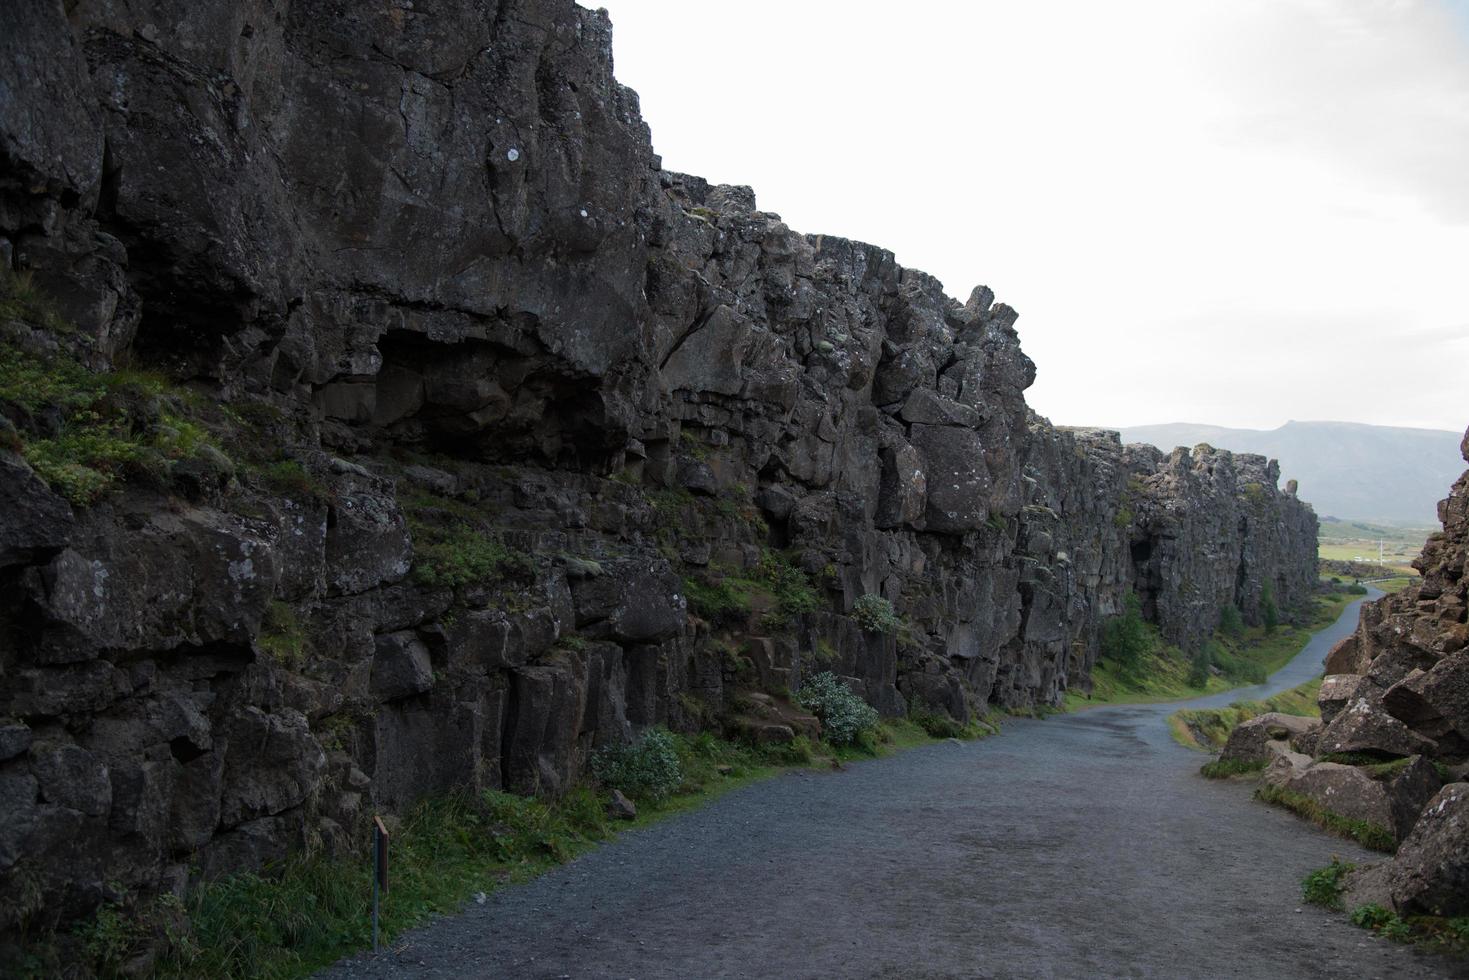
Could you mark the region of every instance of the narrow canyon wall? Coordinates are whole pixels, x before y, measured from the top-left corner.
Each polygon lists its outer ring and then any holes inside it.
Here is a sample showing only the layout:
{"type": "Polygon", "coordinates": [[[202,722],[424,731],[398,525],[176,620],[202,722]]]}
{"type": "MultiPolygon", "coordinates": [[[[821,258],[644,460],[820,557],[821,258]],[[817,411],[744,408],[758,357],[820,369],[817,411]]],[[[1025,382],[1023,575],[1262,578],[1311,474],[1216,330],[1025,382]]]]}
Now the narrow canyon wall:
{"type": "Polygon", "coordinates": [[[1134,588],[1166,638],[1192,648],[1231,602],[1256,621],[1267,595],[1284,609],[1309,594],[1315,578],[1315,517],[1261,457],[1121,445],[1113,432],[1059,429],[1028,411],[1023,394],[1035,375],[1015,332],[1016,313],[979,286],[963,304],[879,247],[792,231],[748,191],[662,170],[632,93],[613,79],[609,21],[566,0],[327,3],[320,0],[20,0],[0,10],[0,262],[57,307],[0,306],[0,344],[8,363],[44,373],[77,362],[107,381],[85,409],[162,451],[152,468],[41,467],[37,446],[60,446],[80,401],[15,393],[0,403],[0,829],[0,930],[86,913],[108,887],[163,889],[353,838],[365,814],[466,785],[557,792],[579,776],[591,752],[651,726],[741,728],[736,691],[792,691],[810,671],[833,670],[889,716],[916,702],[962,719],[993,706],[1047,705],[1088,684],[1101,626],[1134,588]],[[891,634],[863,631],[850,613],[864,595],[886,597],[908,626],[891,634]],[[116,485],[77,501],[97,472],[116,485]]]}

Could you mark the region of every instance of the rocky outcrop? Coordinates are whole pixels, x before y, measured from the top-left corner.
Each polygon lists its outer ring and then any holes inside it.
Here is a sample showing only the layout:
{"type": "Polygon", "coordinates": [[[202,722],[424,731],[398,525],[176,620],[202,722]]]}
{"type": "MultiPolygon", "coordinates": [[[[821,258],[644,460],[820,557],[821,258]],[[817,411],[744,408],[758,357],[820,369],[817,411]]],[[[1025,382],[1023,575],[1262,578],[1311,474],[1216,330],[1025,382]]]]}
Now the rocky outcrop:
{"type": "MultiPolygon", "coordinates": [[[[1325,810],[1386,829],[1401,845],[1392,861],[1361,868],[1347,886],[1353,904],[1381,903],[1405,914],[1458,916],[1469,910],[1469,824],[1464,807],[1469,795],[1463,777],[1469,769],[1469,537],[1469,472],[1464,472],[1438,507],[1443,530],[1430,536],[1414,565],[1422,579],[1404,590],[1364,605],[1356,631],[1330,651],[1319,699],[1324,727],[1314,749],[1318,760],[1292,759],[1273,767],[1267,777],[1276,785],[1312,798],[1325,810]]],[[[1460,449],[1469,463],[1469,435],[1467,431],[1460,449]]]]}
{"type": "Polygon", "coordinates": [[[9,302],[0,318],[6,356],[75,390],[41,401],[9,391],[0,475],[0,885],[27,902],[0,905],[0,930],[55,922],[94,907],[106,883],[143,891],[249,867],[356,833],[365,814],[464,786],[559,792],[583,771],[590,753],[653,725],[794,731],[804,721],[777,701],[813,669],[833,671],[890,716],[914,702],[963,719],[990,706],[1049,704],[1088,682],[1102,623],[1134,588],[1167,638],[1194,646],[1232,603],[1252,621],[1307,594],[1314,574],[1314,518],[1265,459],[1200,448],[1165,455],[1098,431],[1057,429],[1028,411],[1022,393],[1035,377],[1007,307],[981,286],[962,304],[873,245],[793,232],[748,191],[662,170],[632,93],[613,79],[608,18],[563,0],[446,3],[411,12],[391,4],[27,1],[0,7],[0,258],[58,309],[9,302]],[[128,452],[60,446],[61,422],[82,411],[128,452]],[[864,595],[890,601],[905,629],[865,631],[850,614],[864,595]],[[83,365],[106,382],[95,391],[63,365],[83,365]],[[55,490],[37,477],[44,446],[55,490]]]}

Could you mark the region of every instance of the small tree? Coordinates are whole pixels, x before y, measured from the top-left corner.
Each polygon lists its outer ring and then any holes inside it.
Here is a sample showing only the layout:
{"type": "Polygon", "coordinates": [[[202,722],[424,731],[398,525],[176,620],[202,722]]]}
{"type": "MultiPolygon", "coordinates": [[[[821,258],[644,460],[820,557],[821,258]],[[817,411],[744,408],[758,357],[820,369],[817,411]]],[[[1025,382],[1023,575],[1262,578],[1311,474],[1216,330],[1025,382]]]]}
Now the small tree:
{"type": "Polygon", "coordinates": [[[1262,616],[1265,632],[1270,635],[1279,624],[1279,612],[1273,598],[1273,590],[1267,582],[1262,588],[1262,616]]]}
{"type": "Polygon", "coordinates": [[[1202,688],[1206,686],[1210,676],[1211,656],[1206,646],[1202,646],[1191,655],[1190,666],[1190,671],[1187,682],[1190,687],[1197,688],[1202,688]]]}
{"type": "Polygon", "coordinates": [[[1220,608],[1219,629],[1221,633],[1232,638],[1237,638],[1244,633],[1244,622],[1239,608],[1231,602],[1220,608]]]}
{"type": "Polygon", "coordinates": [[[1124,610],[1120,615],[1112,617],[1104,624],[1101,642],[1101,654],[1103,658],[1110,660],[1127,669],[1134,669],[1139,666],[1150,645],[1147,629],[1141,614],[1141,603],[1136,593],[1129,592],[1124,601],[1124,610]]]}

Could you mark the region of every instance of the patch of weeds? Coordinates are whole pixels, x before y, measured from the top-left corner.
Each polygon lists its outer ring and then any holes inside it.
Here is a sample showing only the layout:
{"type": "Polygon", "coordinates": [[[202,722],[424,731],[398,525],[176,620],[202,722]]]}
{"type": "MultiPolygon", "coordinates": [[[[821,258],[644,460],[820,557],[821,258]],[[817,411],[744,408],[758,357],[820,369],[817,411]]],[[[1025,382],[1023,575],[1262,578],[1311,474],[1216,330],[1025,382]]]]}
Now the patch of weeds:
{"type": "Polygon", "coordinates": [[[683,779],[674,736],[664,728],[652,728],[636,741],[626,745],[605,749],[593,756],[592,771],[601,784],[618,789],[635,798],[657,801],[666,798],[682,783],[683,779]]]}
{"type": "Polygon", "coordinates": [[[283,495],[306,499],[327,499],[329,495],[327,490],[300,462],[293,460],[279,460],[257,468],[257,472],[265,486],[274,491],[283,495]]]}
{"type": "Polygon", "coordinates": [[[773,607],[761,618],[761,626],[770,631],[787,627],[795,618],[815,611],[821,607],[820,597],[805,574],[784,556],[774,551],[766,551],[754,569],[744,575],[726,574],[713,581],[700,577],[686,577],[684,583],[690,610],[697,616],[717,625],[734,623],[748,617],[755,608],[756,595],[768,597],[773,607]]]}
{"type": "Polygon", "coordinates": [[[359,719],[348,713],[336,713],[320,720],[313,728],[313,732],[324,747],[329,750],[339,751],[348,750],[359,719]]]}
{"type": "Polygon", "coordinates": [[[1219,759],[1202,766],[1200,772],[1205,778],[1216,779],[1222,779],[1234,776],[1259,772],[1265,769],[1268,764],[1263,760],[1241,760],[1233,759],[1227,760],[1219,759]]]}
{"type": "Polygon", "coordinates": [[[8,269],[0,269],[0,320],[12,319],[30,322],[58,334],[73,334],[76,328],[57,313],[54,304],[41,288],[35,282],[33,273],[29,270],[14,272],[8,269]]]}
{"type": "Polygon", "coordinates": [[[103,903],[90,918],[73,928],[73,934],[81,941],[83,954],[92,972],[99,976],[130,976],[161,939],[166,956],[185,959],[196,953],[188,928],[182,901],[172,894],[165,893],[148,899],[140,900],[129,896],[103,903]]]}
{"type": "Polygon", "coordinates": [[[299,670],[304,664],[308,649],[306,634],[293,607],[288,603],[278,600],[272,600],[266,610],[257,639],[258,647],[277,663],[292,670],[299,670]]]}
{"type": "Polygon", "coordinates": [[[1412,941],[1413,931],[1409,924],[1395,913],[1375,904],[1367,904],[1353,910],[1350,917],[1352,924],[1378,933],[1394,942],[1405,943],[1412,941]]]}
{"type": "Polygon", "coordinates": [[[1355,869],[1355,864],[1345,863],[1334,857],[1331,864],[1323,868],[1308,873],[1302,881],[1303,901],[1331,909],[1340,909],[1342,905],[1343,878],[1349,872],[1355,869]]]}
{"type": "Polygon", "coordinates": [[[903,620],[897,615],[891,602],[882,596],[875,594],[867,594],[858,598],[853,605],[852,616],[857,625],[865,632],[890,635],[900,632],[904,626],[903,620]]]}
{"type": "Polygon", "coordinates": [[[1327,809],[1310,797],[1267,784],[1256,789],[1255,797],[1263,802],[1280,806],[1291,811],[1328,831],[1356,841],[1367,848],[1392,854],[1396,849],[1396,841],[1391,832],[1385,828],[1367,821],[1348,818],[1327,809]]]}
{"type": "Polygon", "coordinates": [[[907,721],[921,729],[926,736],[935,739],[956,739],[969,740],[986,737],[997,732],[997,727],[977,718],[965,723],[961,723],[947,714],[936,711],[923,704],[916,696],[909,699],[907,707],[907,721]]]}
{"type": "Polygon", "coordinates": [[[65,353],[55,353],[43,358],[0,341],[0,402],[11,404],[27,416],[56,418],[60,424],[43,430],[23,424],[20,450],[35,472],[56,491],[78,507],[90,506],[131,475],[150,474],[158,480],[166,475],[170,461],[194,457],[206,447],[218,451],[208,430],[184,414],[193,399],[192,394],[172,388],[158,376],[135,371],[91,372],[65,353]]]}
{"type": "Polygon", "coordinates": [[[849,689],[843,682],[830,672],[824,672],[807,679],[796,693],[797,703],[813,712],[822,723],[824,738],[835,746],[853,745],[874,733],[880,720],[877,711],[849,689]]]}
{"type": "Polygon", "coordinates": [[[533,561],[522,553],[510,548],[497,538],[471,527],[463,525],[432,529],[420,524],[414,526],[415,550],[414,575],[417,580],[426,586],[455,588],[478,583],[491,583],[513,573],[524,573],[533,570],[533,561]]]}
{"type": "Polygon", "coordinates": [[[755,573],[758,582],[765,586],[776,601],[776,611],[768,616],[766,625],[779,627],[788,625],[794,618],[816,611],[821,605],[821,600],[806,574],[790,562],[785,556],[773,551],[767,551],[762,556],[755,573]]]}
{"type": "Polygon", "coordinates": [[[689,610],[699,617],[717,625],[731,622],[749,615],[752,608],[748,585],[742,581],[727,577],[712,583],[693,577],[685,577],[684,588],[689,610]]]}
{"type": "MultiPolygon", "coordinates": [[[[492,791],[478,797],[465,793],[423,801],[408,811],[393,838],[393,887],[382,901],[382,929],[388,941],[431,916],[458,912],[476,891],[491,891],[504,881],[524,879],[582,851],[607,835],[607,822],[597,796],[583,789],[552,803],[492,791]]],[[[304,976],[370,944],[370,864],[356,856],[334,860],[320,854],[293,857],[268,876],[241,873],[198,887],[187,902],[194,942],[188,950],[172,952],[157,964],[156,975],[164,977],[279,978],[304,976]]]]}

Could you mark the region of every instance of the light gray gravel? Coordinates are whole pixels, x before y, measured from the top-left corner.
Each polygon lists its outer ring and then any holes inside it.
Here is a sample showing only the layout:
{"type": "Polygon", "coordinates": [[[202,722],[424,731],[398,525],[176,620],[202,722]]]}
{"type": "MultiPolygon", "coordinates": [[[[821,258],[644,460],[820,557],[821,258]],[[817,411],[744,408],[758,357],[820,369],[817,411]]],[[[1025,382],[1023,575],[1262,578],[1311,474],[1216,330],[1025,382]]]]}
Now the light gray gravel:
{"type": "MultiPolygon", "coordinates": [[[[1251,799],[1248,785],[1205,781],[1196,772],[1204,758],[1171,742],[1163,719],[1178,705],[1102,708],[1045,720],[1008,722],[1002,735],[981,742],[933,745],[836,771],[791,773],[732,793],[703,808],[620,838],[527,885],[500,890],[483,905],[412,931],[381,956],[361,955],[322,973],[324,977],[802,978],[807,977],[976,978],[1156,977],[1161,978],[1419,978],[1469,975],[1460,964],[1387,943],[1300,899],[1299,879],[1332,859],[1370,860],[1371,854],[1251,799]]],[[[1355,604],[1265,688],[1197,701],[1219,703],[1291,686],[1317,672],[1325,651],[1357,621],[1355,604]]]]}

